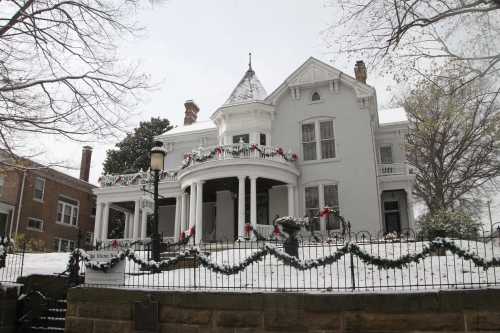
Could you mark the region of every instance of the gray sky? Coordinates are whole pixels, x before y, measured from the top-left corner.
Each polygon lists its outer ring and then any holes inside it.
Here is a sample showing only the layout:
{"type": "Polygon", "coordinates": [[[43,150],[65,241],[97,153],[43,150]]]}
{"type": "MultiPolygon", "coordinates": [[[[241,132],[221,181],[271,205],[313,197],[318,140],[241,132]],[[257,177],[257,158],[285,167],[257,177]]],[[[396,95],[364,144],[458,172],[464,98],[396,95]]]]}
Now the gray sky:
{"type": "MultiPolygon", "coordinates": [[[[341,56],[330,54],[322,34],[335,14],[332,9],[325,6],[327,0],[197,0],[169,0],[161,4],[149,5],[138,13],[137,20],[145,29],[138,38],[124,40],[120,56],[128,61],[139,63],[142,70],[151,75],[152,82],[158,83],[156,90],[146,95],[135,115],[128,120],[128,128],[135,128],[140,121],[160,116],[167,118],[175,125],[182,124],[184,112],[183,102],[187,99],[194,99],[200,107],[199,119],[205,120],[224,102],[247,69],[248,52],[253,52],[253,67],[268,93],[272,92],[286,77],[309,57],[314,56],[349,74],[353,74],[353,64],[341,56]]],[[[53,138],[41,138],[38,143],[46,153],[41,160],[64,162],[76,168],[64,171],[78,178],[82,143],[69,142],[53,138]]],[[[105,142],[91,143],[94,149],[92,160],[91,182],[96,184],[101,172],[106,150],[112,147],[119,139],[111,139],[105,142]]],[[[387,91],[390,80],[378,77],[368,67],[368,83],[376,87],[380,107],[388,106],[391,93],[387,91]]],[[[494,214],[500,216],[500,200],[494,200],[494,214]]]]}

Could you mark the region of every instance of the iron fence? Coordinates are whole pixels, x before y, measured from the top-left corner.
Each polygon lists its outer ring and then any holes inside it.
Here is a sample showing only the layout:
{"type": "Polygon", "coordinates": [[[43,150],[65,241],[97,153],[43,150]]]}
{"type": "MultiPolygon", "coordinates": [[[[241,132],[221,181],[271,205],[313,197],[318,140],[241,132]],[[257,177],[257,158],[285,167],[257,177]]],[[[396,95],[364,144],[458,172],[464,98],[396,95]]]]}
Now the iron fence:
{"type": "MultiPolygon", "coordinates": [[[[437,239],[431,240],[420,238],[409,231],[400,236],[376,237],[364,232],[346,235],[335,233],[326,238],[299,238],[298,258],[286,254],[282,241],[278,240],[206,243],[202,244],[184,244],[164,245],[161,262],[152,262],[150,256],[150,244],[138,242],[126,248],[114,249],[117,254],[112,265],[95,261],[82,252],[75,256],[82,259],[78,264],[83,275],[86,269],[101,270],[109,273],[115,269],[113,265],[123,261],[125,266],[120,286],[130,288],[159,288],[183,290],[220,290],[305,291],[309,290],[326,291],[370,291],[480,288],[500,285],[500,239],[493,234],[471,239],[437,239]]],[[[105,287],[110,286],[106,282],[86,284],[105,287]]]]}
{"type": "Polygon", "coordinates": [[[24,257],[26,250],[25,244],[17,245],[13,243],[10,239],[6,238],[0,238],[0,283],[4,282],[16,282],[18,277],[22,275],[23,271],[24,257]]]}

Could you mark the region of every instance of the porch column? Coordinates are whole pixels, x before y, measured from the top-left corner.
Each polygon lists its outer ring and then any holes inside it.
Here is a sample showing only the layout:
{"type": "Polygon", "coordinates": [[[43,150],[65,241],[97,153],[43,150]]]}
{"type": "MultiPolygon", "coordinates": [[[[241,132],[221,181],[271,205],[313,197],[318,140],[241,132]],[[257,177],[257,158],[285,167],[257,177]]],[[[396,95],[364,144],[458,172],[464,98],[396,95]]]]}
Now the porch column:
{"type": "Polygon", "coordinates": [[[179,232],[179,234],[187,229],[187,206],[187,197],[186,199],[187,194],[183,192],[181,198],[181,229],[179,232]]]}
{"type": "Polygon", "coordinates": [[[96,207],[95,223],[94,228],[94,234],[93,245],[96,245],[96,242],[101,239],[102,221],[102,215],[103,205],[101,202],[97,202],[96,207]]]}
{"type": "Polygon", "coordinates": [[[129,231],[130,233],[129,226],[130,221],[129,217],[129,213],[124,213],[125,220],[124,221],[124,230],[123,237],[124,239],[128,239],[129,237],[129,231]]]}
{"type": "Polygon", "coordinates": [[[181,218],[182,204],[181,202],[183,195],[177,195],[176,199],[175,214],[174,236],[175,242],[179,239],[181,227],[181,218]]]}
{"type": "Polygon", "coordinates": [[[203,181],[201,181],[197,183],[196,187],[197,191],[196,198],[196,216],[195,237],[195,243],[199,244],[202,240],[203,230],[203,224],[202,226],[203,221],[202,217],[203,209],[203,181]]]}
{"type": "Polygon", "coordinates": [[[111,203],[110,202],[106,202],[104,205],[104,209],[102,223],[102,234],[100,235],[100,239],[102,240],[106,240],[107,238],[108,232],[109,216],[109,212],[111,203]]]}
{"type": "Polygon", "coordinates": [[[196,203],[196,182],[191,185],[190,193],[189,210],[189,228],[195,226],[196,203]]]}
{"type": "Polygon", "coordinates": [[[134,214],[133,229],[132,239],[135,240],[139,239],[139,228],[140,210],[140,206],[141,202],[138,198],[137,200],[135,200],[134,214]]]}
{"type": "Polygon", "coordinates": [[[238,189],[238,237],[244,237],[245,211],[245,184],[246,176],[239,176],[238,178],[239,182],[238,189]]]}
{"type": "Polygon", "coordinates": [[[141,234],[140,238],[143,239],[147,238],[147,215],[148,217],[147,211],[143,209],[141,212],[142,212],[141,219],[141,234]]]}
{"type": "Polygon", "coordinates": [[[288,186],[287,184],[288,192],[288,216],[294,216],[294,203],[295,199],[294,190],[294,186],[290,184],[288,186]]]}
{"type": "Polygon", "coordinates": [[[251,190],[250,205],[250,222],[253,228],[256,228],[257,222],[257,215],[256,194],[257,190],[256,185],[257,177],[255,176],[251,176],[250,179],[251,190]]]}

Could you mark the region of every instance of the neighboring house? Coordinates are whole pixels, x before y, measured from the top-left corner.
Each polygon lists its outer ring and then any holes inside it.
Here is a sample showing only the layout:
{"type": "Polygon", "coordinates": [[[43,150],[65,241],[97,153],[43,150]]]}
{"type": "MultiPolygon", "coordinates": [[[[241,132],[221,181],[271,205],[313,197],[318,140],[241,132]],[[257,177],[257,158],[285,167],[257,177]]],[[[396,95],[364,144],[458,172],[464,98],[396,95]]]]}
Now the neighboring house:
{"type": "Polygon", "coordinates": [[[91,191],[96,187],[88,182],[92,150],[91,147],[84,147],[82,154],[82,163],[80,173],[80,179],[70,176],[27,159],[18,159],[14,160],[3,152],[0,161],[0,235],[14,238],[21,233],[28,240],[37,241],[46,251],[67,251],[76,247],[79,229],[81,233],[81,246],[88,246],[92,244],[95,208],[95,197],[91,191]]]}
{"type": "MultiPolygon", "coordinates": [[[[351,223],[352,231],[370,231],[375,237],[378,233],[399,232],[413,226],[412,190],[415,178],[406,162],[404,139],[408,129],[404,109],[378,111],[375,89],[366,84],[366,68],[362,61],[356,62],[354,78],[315,58],[310,58],[296,70],[271,94],[267,94],[251,66],[223,105],[214,112],[208,121],[197,121],[198,106],[192,100],[186,101],[184,126],[177,127],[157,137],[169,152],[164,167],[170,171],[162,173],[160,186],[160,230],[164,236],[177,238],[181,232],[195,226],[196,241],[232,240],[245,235],[245,223],[250,223],[262,233],[272,233],[272,222],[276,216],[317,216],[324,207],[336,208],[351,223]],[[400,114],[400,119],[391,120],[394,114],[400,114]],[[386,123],[380,122],[384,117],[389,119],[386,123]]],[[[149,182],[148,173],[140,172],[135,174],[102,176],[100,180],[101,187],[93,191],[97,195],[96,240],[108,239],[109,209],[121,210],[125,216],[124,238],[138,239],[147,237],[147,218],[151,211],[151,199],[141,188],[149,182]]],[[[331,216],[323,215],[314,226],[318,233],[341,230],[340,224],[331,216]]]]}

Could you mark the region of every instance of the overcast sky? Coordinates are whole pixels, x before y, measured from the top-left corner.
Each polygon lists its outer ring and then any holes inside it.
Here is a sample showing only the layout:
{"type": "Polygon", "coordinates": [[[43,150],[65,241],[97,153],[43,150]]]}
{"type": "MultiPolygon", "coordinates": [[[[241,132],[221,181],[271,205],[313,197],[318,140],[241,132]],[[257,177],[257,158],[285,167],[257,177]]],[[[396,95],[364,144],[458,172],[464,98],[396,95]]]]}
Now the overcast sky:
{"type": "MultiPolygon", "coordinates": [[[[137,110],[137,115],[128,120],[128,128],[133,129],[141,121],[156,117],[166,117],[175,125],[182,125],[185,99],[194,99],[201,109],[198,119],[205,120],[224,102],[247,69],[249,51],[253,53],[253,67],[268,93],[272,92],[286,77],[309,57],[314,56],[353,76],[353,65],[344,58],[329,52],[322,33],[329,25],[335,13],[326,6],[327,0],[169,0],[159,4],[150,5],[138,13],[137,20],[145,29],[139,38],[124,40],[120,56],[129,61],[139,63],[142,70],[151,75],[152,82],[158,83],[156,90],[148,94],[137,110]]],[[[67,142],[60,139],[49,138],[39,140],[40,147],[45,150],[44,159],[48,161],[63,161],[76,169],[66,171],[78,178],[82,143],[67,142]]],[[[92,160],[91,181],[94,185],[101,174],[106,149],[113,147],[117,140],[110,140],[91,144],[94,148],[92,160]]],[[[378,77],[368,68],[368,83],[376,87],[380,107],[388,106],[391,95],[387,90],[391,80],[378,77]]],[[[495,210],[500,210],[500,204],[494,202],[495,210]]]]}

